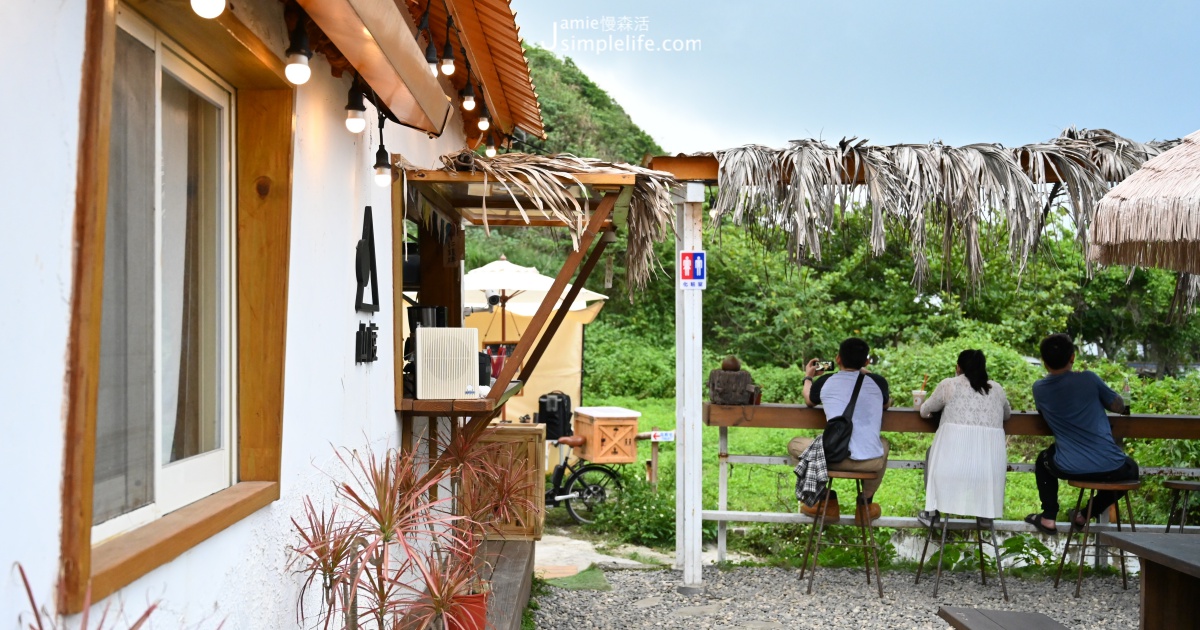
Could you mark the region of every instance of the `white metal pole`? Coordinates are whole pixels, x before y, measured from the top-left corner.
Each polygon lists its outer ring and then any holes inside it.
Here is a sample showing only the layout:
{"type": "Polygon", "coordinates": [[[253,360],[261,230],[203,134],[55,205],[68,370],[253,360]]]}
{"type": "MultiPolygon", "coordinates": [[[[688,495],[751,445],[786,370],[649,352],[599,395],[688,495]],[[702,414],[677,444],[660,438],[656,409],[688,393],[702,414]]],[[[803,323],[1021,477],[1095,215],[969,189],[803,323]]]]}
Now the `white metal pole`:
{"type": "MultiPolygon", "coordinates": [[[[702,290],[682,290],[677,269],[676,286],[677,383],[676,387],[677,471],[677,521],[676,562],[683,572],[683,582],[677,589],[684,594],[697,594],[703,592],[702,571],[701,499],[702,475],[702,356],[702,290]]],[[[677,266],[679,262],[678,251],[702,251],[702,226],[704,187],[701,183],[687,183],[682,207],[678,213],[677,266]]]]}

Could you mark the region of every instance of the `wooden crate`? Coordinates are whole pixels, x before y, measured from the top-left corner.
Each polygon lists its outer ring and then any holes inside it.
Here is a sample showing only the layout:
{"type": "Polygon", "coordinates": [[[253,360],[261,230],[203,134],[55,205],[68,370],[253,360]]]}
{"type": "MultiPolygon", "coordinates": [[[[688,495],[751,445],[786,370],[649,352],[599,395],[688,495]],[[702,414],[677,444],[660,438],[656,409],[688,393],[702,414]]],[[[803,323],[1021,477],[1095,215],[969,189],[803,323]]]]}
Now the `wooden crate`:
{"type": "Polygon", "coordinates": [[[574,410],[574,434],[586,438],[586,444],[575,449],[575,454],[582,459],[595,463],[606,464],[618,464],[633,463],[637,461],[636,437],[640,412],[617,407],[581,407],[574,410]]]}
{"type": "Polygon", "coordinates": [[[519,510],[515,518],[499,525],[497,532],[488,533],[488,539],[523,540],[540,540],[543,532],[545,509],[545,485],[544,462],[545,426],[540,424],[495,424],[484,433],[480,441],[506,444],[500,455],[506,459],[498,463],[510,468],[518,468],[526,471],[533,483],[529,491],[529,499],[534,506],[534,510],[519,510]]]}

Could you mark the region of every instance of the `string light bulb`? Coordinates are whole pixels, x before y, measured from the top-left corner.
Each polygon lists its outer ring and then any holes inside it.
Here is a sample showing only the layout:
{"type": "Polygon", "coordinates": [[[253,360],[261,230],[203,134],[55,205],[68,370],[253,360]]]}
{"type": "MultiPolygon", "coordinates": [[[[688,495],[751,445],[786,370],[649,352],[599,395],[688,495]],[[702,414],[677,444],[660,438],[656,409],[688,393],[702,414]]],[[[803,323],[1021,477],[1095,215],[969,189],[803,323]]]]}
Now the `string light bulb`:
{"type": "Polygon", "coordinates": [[[226,0],[190,0],[191,7],[196,14],[201,17],[207,19],[212,19],[221,15],[224,11],[226,7],[226,0]]]}
{"type": "Polygon", "coordinates": [[[478,129],[481,131],[486,131],[490,128],[491,124],[486,103],[486,101],[481,104],[479,118],[477,124],[478,129]]]}
{"type": "Polygon", "coordinates": [[[383,132],[384,130],[385,118],[382,112],[379,112],[379,121],[380,143],[376,155],[376,160],[374,166],[374,179],[377,186],[382,187],[388,187],[392,182],[392,167],[390,163],[389,155],[384,145],[383,132]]]}
{"type": "Polygon", "coordinates": [[[346,107],[346,117],[345,124],[348,131],[355,134],[361,133],[365,130],[367,122],[365,114],[366,110],[363,91],[356,81],[351,86],[348,95],[348,99],[346,107]]]}
{"type": "Polygon", "coordinates": [[[475,95],[472,83],[468,80],[466,85],[462,92],[462,105],[465,111],[471,111],[475,109],[476,105],[475,95]]]}
{"type": "Polygon", "coordinates": [[[439,70],[438,66],[439,64],[436,47],[430,35],[428,44],[425,51],[425,57],[431,72],[434,77],[437,77],[439,70]]]}
{"type": "Polygon", "coordinates": [[[288,62],[285,68],[285,75],[288,80],[295,85],[303,85],[311,78],[311,69],[309,65],[309,61],[313,54],[309,44],[309,40],[307,32],[307,14],[296,4],[297,17],[295,25],[290,34],[290,40],[289,47],[286,52],[288,62]]]}
{"type": "Polygon", "coordinates": [[[441,63],[441,71],[446,76],[450,76],[454,74],[455,70],[455,61],[451,39],[451,35],[453,27],[453,16],[447,15],[446,37],[445,38],[444,50],[441,63]]]}
{"type": "Polygon", "coordinates": [[[497,149],[494,136],[491,132],[488,136],[485,152],[485,155],[489,158],[494,158],[497,154],[497,149]]]}

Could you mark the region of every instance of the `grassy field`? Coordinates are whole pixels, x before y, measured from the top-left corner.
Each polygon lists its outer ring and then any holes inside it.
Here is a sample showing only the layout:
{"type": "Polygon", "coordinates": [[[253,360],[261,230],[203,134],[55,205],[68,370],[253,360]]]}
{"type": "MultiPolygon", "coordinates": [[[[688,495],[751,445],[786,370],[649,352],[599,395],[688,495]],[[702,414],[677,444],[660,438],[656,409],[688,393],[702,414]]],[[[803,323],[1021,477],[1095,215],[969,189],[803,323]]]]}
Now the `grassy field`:
{"type": "MultiPolygon", "coordinates": [[[[741,464],[731,466],[729,485],[729,509],[753,511],[793,511],[797,508],[794,496],[795,476],[788,467],[741,464]]],[[[889,469],[881,488],[875,499],[881,505],[884,516],[913,516],[924,507],[923,471],[889,469]]],[[[750,455],[785,455],[787,442],[796,435],[816,435],[815,431],[779,429],[731,428],[729,432],[730,453],[750,455]]],[[[589,399],[589,406],[610,405],[641,411],[639,430],[648,432],[653,427],[665,430],[675,430],[675,403],[673,399],[637,399],[629,397],[615,397],[601,400],[589,399]]],[[[1007,484],[1004,519],[1019,520],[1031,512],[1040,511],[1033,473],[1009,473],[1007,484]]],[[[718,428],[703,427],[703,500],[706,509],[716,509],[718,494],[718,428]]],[[[922,460],[932,439],[931,435],[885,434],[892,445],[891,459],[922,460]]],[[[662,443],[660,447],[660,474],[663,488],[673,488],[675,475],[675,443],[662,443]]],[[[1064,510],[1073,506],[1076,497],[1065,483],[1060,486],[1060,502],[1064,510]]],[[[639,442],[639,456],[644,461],[650,458],[650,442],[639,442]]],[[[1023,457],[1010,449],[1010,461],[1020,461],[1023,457]]],[[[841,502],[845,508],[851,505],[851,497],[843,495],[841,502]]],[[[1030,452],[1035,445],[1024,443],[1020,450],[1030,452]]]]}

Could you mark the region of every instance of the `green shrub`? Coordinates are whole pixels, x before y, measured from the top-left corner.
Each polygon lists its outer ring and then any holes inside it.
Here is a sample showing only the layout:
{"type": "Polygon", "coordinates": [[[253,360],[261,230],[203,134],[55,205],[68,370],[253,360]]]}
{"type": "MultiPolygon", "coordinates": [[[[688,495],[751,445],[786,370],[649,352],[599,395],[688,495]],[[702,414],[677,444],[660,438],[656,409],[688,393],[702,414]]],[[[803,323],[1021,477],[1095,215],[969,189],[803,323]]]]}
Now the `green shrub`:
{"type": "MultiPolygon", "coordinates": [[[[675,345],[674,330],[670,329],[658,334],[640,334],[631,328],[623,328],[597,320],[586,328],[583,373],[584,392],[588,397],[604,398],[625,396],[637,399],[658,398],[674,398],[676,386],[675,375],[675,345]]],[[[721,358],[709,349],[704,349],[702,370],[704,374],[718,367],[721,358]]]]}
{"type": "MultiPolygon", "coordinates": [[[[782,524],[754,524],[747,527],[743,536],[730,538],[730,548],[745,552],[764,559],[770,565],[791,568],[800,568],[804,561],[804,554],[810,531],[810,525],[782,524]]],[[[863,551],[854,547],[822,546],[820,553],[820,566],[825,567],[863,566],[863,551]]],[[[898,560],[896,550],[891,538],[895,530],[876,528],[875,535],[879,548],[878,557],[881,568],[891,566],[898,560]]],[[[858,528],[839,526],[828,526],[822,533],[822,542],[834,544],[858,544],[862,542],[858,528]]]]}
{"type": "Polygon", "coordinates": [[[802,391],[804,372],[800,366],[781,367],[771,365],[749,369],[755,381],[762,389],[762,398],[763,402],[800,404],[804,403],[802,391]]]}
{"type": "MultiPolygon", "coordinates": [[[[638,473],[631,474],[623,470],[623,489],[617,501],[601,504],[596,511],[596,519],[588,528],[593,532],[606,534],[616,537],[622,542],[656,548],[674,548],[676,532],[675,511],[674,475],[662,475],[657,493],[638,473]]],[[[703,540],[710,541],[716,539],[716,522],[705,521],[702,526],[703,540]]]]}
{"type": "Polygon", "coordinates": [[[889,381],[894,404],[901,406],[911,406],[911,391],[921,388],[925,374],[929,376],[927,390],[931,392],[941,380],[954,376],[958,354],[964,349],[981,349],[987,358],[989,376],[1003,387],[1014,409],[1033,409],[1031,385],[1045,373],[1040,366],[1032,365],[1018,352],[994,341],[989,336],[978,334],[947,339],[933,345],[906,344],[891,348],[873,349],[878,358],[874,369],[889,381]]]}
{"type": "Polygon", "coordinates": [[[673,398],[675,394],[675,355],[673,331],[668,331],[661,338],[651,339],[636,336],[597,320],[586,328],[584,362],[584,392],[589,397],[605,398],[615,396],[632,396],[638,398],[673,398]]]}

